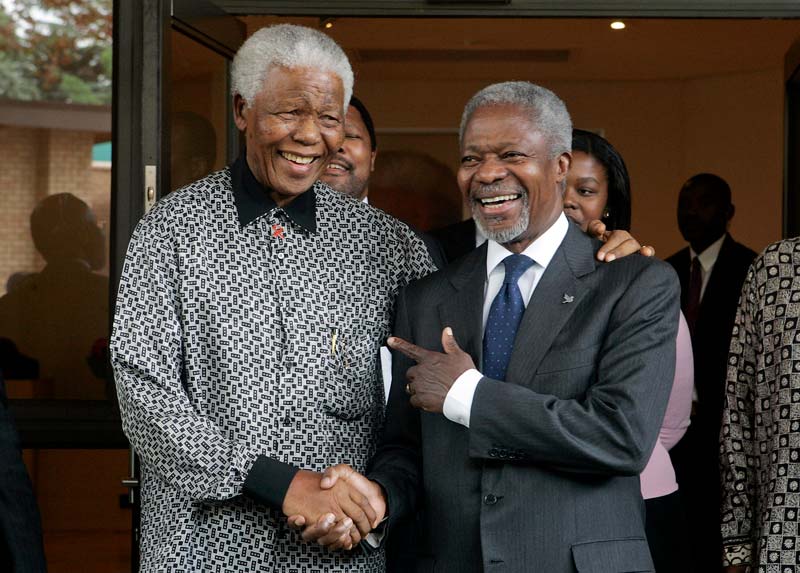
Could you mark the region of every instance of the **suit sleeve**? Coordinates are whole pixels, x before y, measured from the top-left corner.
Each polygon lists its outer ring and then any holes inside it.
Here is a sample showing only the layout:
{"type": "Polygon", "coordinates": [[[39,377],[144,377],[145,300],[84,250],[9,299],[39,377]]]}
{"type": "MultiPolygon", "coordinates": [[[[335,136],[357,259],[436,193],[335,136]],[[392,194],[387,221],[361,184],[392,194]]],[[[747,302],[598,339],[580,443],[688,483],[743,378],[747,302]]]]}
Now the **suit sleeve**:
{"type": "Polygon", "coordinates": [[[675,348],[679,311],[679,293],[673,270],[662,264],[648,264],[631,280],[610,314],[593,382],[579,399],[564,399],[536,392],[524,386],[483,378],[477,387],[471,410],[470,435],[470,455],[474,458],[497,459],[499,453],[511,452],[509,458],[518,463],[531,463],[569,472],[620,475],[637,475],[644,469],[656,441],[672,386],[675,364],[675,348]]]}
{"type": "Polygon", "coordinates": [[[228,438],[214,422],[194,409],[183,383],[183,329],[179,288],[181,278],[174,235],[174,221],[166,215],[163,203],[149,213],[136,229],[129,245],[118,293],[111,345],[111,355],[124,430],[132,445],[147,466],[163,480],[197,499],[224,500],[245,492],[262,503],[279,507],[297,468],[256,453],[252,446],[228,438]]]}
{"type": "Polygon", "coordinates": [[[10,413],[7,408],[6,397],[2,376],[0,374],[0,569],[14,573],[30,573],[46,571],[40,517],[33,490],[21,454],[16,430],[10,413]]]}
{"type": "MultiPolygon", "coordinates": [[[[381,485],[386,493],[389,522],[389,528],[401,517],[413,513],[416,507],[421,480],[421,432],[419,412],[411,406],[404,389],[405,373],[414,363],[400,352],[393,352],[392,357],[393,380],[388,399],[386,421],[381,445],[369,465],[367,476],[381,485]]],[[[408,320],[407,305],[404,288],[399,294],[396,305],[394,331],[394,335],[413,342],[413,334],[408,320]]]]}

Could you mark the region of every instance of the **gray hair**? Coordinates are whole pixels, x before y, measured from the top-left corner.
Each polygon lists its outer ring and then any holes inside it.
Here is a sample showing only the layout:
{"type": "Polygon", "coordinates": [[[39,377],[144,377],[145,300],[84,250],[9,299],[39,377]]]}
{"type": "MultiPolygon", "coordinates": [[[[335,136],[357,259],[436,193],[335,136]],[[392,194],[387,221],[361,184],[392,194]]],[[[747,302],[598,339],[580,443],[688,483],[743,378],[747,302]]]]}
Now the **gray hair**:
{"type": "Polygon", "coordinates": [[[463,113],[459,133],[459,140],[463,141],[466,126],[475,111],[482,107],[492,105],[517,105],[529,111],[530,118],[547,141],[552,157],[571,151],[572,133],[572,122],[564,102],[552,91],[527,81],[511,81],[489,85],[478,92],[468,101],[463,113]]]}
{"type": "Polygon", "coordinates": [[[345,112],[352,94],[354,79],[353,72],[346,54],[336,42],[322,32],[306,27],[287,24],[281,24],[262,28],[245,41],[234,57],[231,75],[231,93],[241,95],[248,106],[253,102],[256,96],[264,86],[264,81],[269,70],[274,66],[289,68],[310,68],[333,73],[341,79],[344,90],[343,112],[345,112]]]}

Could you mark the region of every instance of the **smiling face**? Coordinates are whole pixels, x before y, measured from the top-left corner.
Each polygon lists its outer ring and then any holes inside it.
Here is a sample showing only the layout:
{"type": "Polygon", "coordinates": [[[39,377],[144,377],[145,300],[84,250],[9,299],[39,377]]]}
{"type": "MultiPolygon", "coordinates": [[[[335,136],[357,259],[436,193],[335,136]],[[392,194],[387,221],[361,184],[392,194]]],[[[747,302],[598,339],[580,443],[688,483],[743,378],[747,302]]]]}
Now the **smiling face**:
{"type": "Polygon", "coordinates": [[[572,155],[572,162],[567,177],[567,183],[563,206],[565,214],[580,225],[585,232],[589,223],[594,220],[600,220],[608,202],[608,179],[605,167],[591,155],[581,151],[573,150],[572,155]]]}
{"type": "Polygon", "coordinates": [[[270,195],[279,206],[284,206],[309,189],[325,169],[331,156],[337,151],[344,137],[343,120],[343,87],[341,79],[332,73],[310,68],[293,68],[273,67],[266,76],[263,89],[258,93],[253,102],[246,102],[237,94],[234,99],[234,114],[237,127],[245,133],[248,165],[258,181],[270,190],[270,195]]]}
{"type": "Polygon", "coordinates": [[[527,110],[518,105],[489,105],[477,109],[470,118],[465,128],[461,148],[462,159],[458,174],[459,188],[470,201],[473,217],[480,231],[490,239],[502,244],[513,252],[520,253],[553,224],[562,210],[563,199],[561,187],[569,167],[570,156],[567,152],[552,158],[547,141],[527,110]]]}
{"type": "Polygon", "coordinates": [[[362,199],[367,195],[369,178],[374,166],[376,151],[372,151],[370,136],[359,111],[352,104],[348,109],[346,116],[344,129],[345,133],[345,140],[335,155],[330,161],[321,179],[335,190],[358,200],[362,199]]]}

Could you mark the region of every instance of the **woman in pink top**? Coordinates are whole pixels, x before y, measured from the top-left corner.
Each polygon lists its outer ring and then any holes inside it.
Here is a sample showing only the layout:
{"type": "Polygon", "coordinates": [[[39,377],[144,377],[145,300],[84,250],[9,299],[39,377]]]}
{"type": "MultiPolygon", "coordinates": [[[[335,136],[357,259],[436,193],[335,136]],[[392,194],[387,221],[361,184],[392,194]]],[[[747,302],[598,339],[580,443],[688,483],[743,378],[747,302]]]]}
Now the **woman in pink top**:
{"type": "MultiPolygon", "coordinates": [[[[691,340],[685,319],[681,314],[676,346],[676,368],[673,386],[659,438],[647,466],[640,476],[641,488],[646,510],[646,532],[656,571],[660,573],[682,573],[684,569],[681,559],[689,548],[686,536],[686,519],[680,503],[678,486],[668,452],[682,437],[689,425],[693,385],[693,362],[691,340]]],[[[576,129],[573,133],[572,151],[573,159],[568,175],[564,204],[565,214],[579,224],[585,231],[589,222],[595,219],[603,220],[608,230],[622,229],[629,230],[631,221],[631,204],[629,176],[622,157],[608,141],[593,133],[576,129]]]]}

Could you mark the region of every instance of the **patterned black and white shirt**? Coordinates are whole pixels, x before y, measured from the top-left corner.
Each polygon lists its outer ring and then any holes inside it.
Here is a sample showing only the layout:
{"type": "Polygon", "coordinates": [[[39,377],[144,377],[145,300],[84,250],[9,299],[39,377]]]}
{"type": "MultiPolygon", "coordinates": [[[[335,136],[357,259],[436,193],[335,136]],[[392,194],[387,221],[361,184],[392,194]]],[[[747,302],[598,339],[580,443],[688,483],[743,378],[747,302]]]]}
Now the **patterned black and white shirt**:
{"type": "Polygon", "coordinates": [[[735,322],[730,349],[721,442],[723,564],[728,565],[748,564],[759,573],[800,573],[800,415],[800,237],[779,242],[770,246],[753,262],[744,285],[735,322]]]}
{"type": "Polygon", "coordinates": [[[383,571],[383,553],[330,553],[313,544],[305,544],[286,524],[279,507],[297,467],[318,471],[344,461],[361,472],[374,451],[383,413],[383,392],[377,359],[379,348],[390,332],[395,294],[403,285],[435,269],[423,243],[408,227],[379,210],[341,195],[320,182],[282,209],[275,206],[241,157],[236,163],[164,198],[141,220],[131,240],[119,289],[112,340],[112,355],[124,429],[142,460],[142,517],[141,558],[143,572],[186,571],[383,571]]]}

